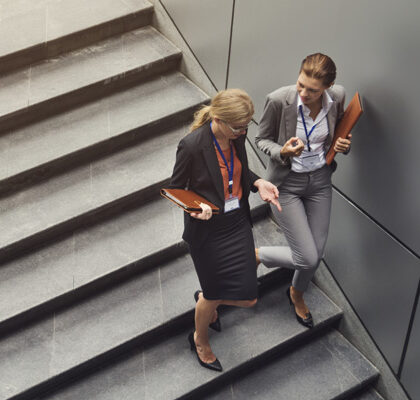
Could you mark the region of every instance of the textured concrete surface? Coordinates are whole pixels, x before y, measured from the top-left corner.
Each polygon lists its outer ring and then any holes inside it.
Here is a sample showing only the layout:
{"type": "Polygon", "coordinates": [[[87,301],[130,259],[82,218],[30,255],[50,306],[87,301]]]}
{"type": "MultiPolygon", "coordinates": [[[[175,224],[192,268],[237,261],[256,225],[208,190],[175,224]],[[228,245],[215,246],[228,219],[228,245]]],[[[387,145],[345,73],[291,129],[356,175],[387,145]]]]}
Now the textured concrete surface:
{"type": "Polygon", "coordinates": [[[331,400],[347,391],[356,389],[362,384],[367,382],[378,374],[377,370],[342,336],[337,331],[333,331],[313,341],[309,341],[298,349],[233,382],[230,387],[234,399],[248,400],[255,399],[270,400],[274,399],[283,400],[331,400]]]}
{"type": "Polygon", "coordinates": [[[183,223],[182,214],[176,209],[169,206],[166,200],[162,199],[136,209],[125,212],[116,217],[93,226],[78,230],[68,237],[2,265],[0,269],[0,299],[1,320],[4,320],[29,308],[40,304],[64,293],[72,290],[112,272],[119,268],[166,248],[169,245],[180,242],[183,223]],[[167,229],[164,223],[169,223],[172,229],[167,229]]]}
{"type": "Polygon", "coordinates": [[[383,397],[378,394],[374,389],[370,389],[364,393],[351,397],[351,400],[384,400],[383,397]]]}
{"type": "MultiPolygon", "coordinates": [[[[0,339],[0,368],[3,372],[2,382],[7,382],[9,386],[0,386],[5,394],[10,386],[22,390],[90,359],[156,327],[186,312],[191,311],[194,306],[193,293],[199,286],[192,262],[188,254],[143,273],[81,302],[47,316],[42,320],[26,327],[12,336],[0,339]],[[37,369],[36,375],[29,372],[33,369],[37,369]]],[[[57,269],[63,267],[54,264],[55,270],[47,270],[44,262],[24,280],[21,270],[14,283],[9,280],[3,292],[15,297],[7,299],[10,304],[19,303],[19,293],[26,291],[25,301],[32,305],[43,296],[52,295],[52,291],[66,290],[60,283],[59,278],[68,283],[67,291],[71,289],[72,277],[74,286],[82,284],[95,273],[99,274],[98,266],[103,269],[106,260],[125,256],[128,262],[130,243],[120,237],[112,235],[112,242],[97,238],[96,243],[103,251],[96,251],[90,239],[86,236],[74,240],[76,248],[72,258],[74,265],[65,271],[57,269]],[[84,263],[77,257],[82,254],[89,258],[90,263],[84,263]],[[82,282],[76,279],[77,268],[82,282]],[[92,259],[93,254],[99,255],[92,259]]],[[[137,220],[129,219],[143,234],[130,231],[132,252],[139,247],[137,258],[148,255],[141,247],[152,246],[145,237],[151,235],[168,244],[170,243],[168,236],[153,231],[157,225],[145,220],[145,216],[153,210],[148,209],[143,212],[143,230],[137,220]]],[[[314,287],[308,294],[308,301],[315,309],[316,321],[320,322],[339,310],[314,287]]],[[[286,314],[291,330],[303,331],[294,318],[282,289],[278,293],[284,304],[280,311],[286,314]]],[[[271,222],[266,220],[255,224],[268,233],[273,235],[271,222]]],[[[180,237],[179,229],[170,231],[170,235],[180,237]]],[[[271,311],[274,319],[278,311],[274,307],[271,311]]],[[[282,335],[287,339],[289,329],[282,335]]],[[[260,271],[260,275],[266,275],[266,271],[260,271]]],[[[102,234],[106,233],[102,225],[102,234]]],[[[113,227],[114,231],[118,231],[118,227],[113,227]]],[[[232,317],[228,313],[227,320],[232,317]]],[[[149,252],[156,249],[148,248],[149,252]]]]}
{"type": "MultiPolygon", "coordinates": [[[[155,253],[163,251],[169,246],[180,242],[183,228],[183,216],[181,210],[162,198],[125,212],[103,222],[76,230],[69,236],[2,265],[0,269],[0,322],[20,314],[33,307],[52,301],[58,297],[93,281],[100,279],[117,270],[155,253]]],[[[280,236],[272,222],[268,219],[255,224],[254,230],[257,241],[272,240],[280,236]]],[[[168,306],[170,310],[177,311],[177,302],[176,298],[168,306]]],[[[264,267],[259,267],[259,276],[269,271],[264,267]]]]}
{"type": "Polygon", "coordinates": [[[56,97],[68,94],[99,83],[105,85],[116,80],[121,80],[132,71],[137,71],[148,68],[154,63],[167,57],[175,56],[180,54],[179,50],[153,28],[149,26],[114,37],[82,49],[77,50],[31,66],[5,76],[0,79],[0,117],[21,112],[32,105],[50,100],[56,97]]]}
{"type": "Polygon", "coordinates": [[[0,162],[0,180],[9,178],[75,153],[88,147],[92,147],[109,139],[118,137],[134,130],[141,135],[141,128],[151,123],[157,123],[164,117],[181,112],[206,100],[207,96],[181,74],[176,72],[161,76],[105,98],[57,115],[25,127],[13,130],[0,136],[0,146],[3,156],[0,162]]]}
{"type": "MultiPolygon", "coordinates": [[[[220,374],[199,367],[195,356],[190,350],[186,338],[188,331],[173,336],[169,336],[157,345],[143,349],[105,370],[99,371],[93,376],[74,384],[69,388],[48,398],[51,399],[66,399],[83,398],[96,399],[111,398],[109,393],[116,393],[111,382],[115,382],[113,376],[124,376],[125,386],[124,391],[125,399],[161,399],[176,398],[206,383],[212,383],[220,374]],[[129,370],[128,365],[137,366],[129,370]]],[[[219,357],[226,372],[236,368],[244,362],[264,353],[274,346],[284,345],[288,340],[306,331],[296,321],[290,310],[285,297],[286,284],[264,295],[254,309],[229,309],[223,313],[223,334],[211,333],[211,340],[214,351],[219,357]]],[[[324,321],[340,312],[315,286],[311,286],[308,295],[309,301],[314,308],[317,322],[324,321]]]]}
{"type": "Polygon", "coordinates": [[[117,19],[151,7],[150,3],[145,0],[136,0],[128,2],[123,0],[39,0],[35,1],[31,0],[1,0],[0,5],[0,36],[9,38],[0,42],[0,57],[57,39],[85,29],[117,19]]]}
{"type": "Polygon", "coordinates": [[[0,200],[0,225],[9,227],[0,232],[0,247],[3,247],[57,225],[128,195],[145,189],[154,184],[170,177],[175,159],[176,146],[181,137],[185,135],[188,129],[185,124],[175,129],[167,132],[163,135],[149,138],[136,145],[86,165],[75,168],[70,171],[0,200]]]}

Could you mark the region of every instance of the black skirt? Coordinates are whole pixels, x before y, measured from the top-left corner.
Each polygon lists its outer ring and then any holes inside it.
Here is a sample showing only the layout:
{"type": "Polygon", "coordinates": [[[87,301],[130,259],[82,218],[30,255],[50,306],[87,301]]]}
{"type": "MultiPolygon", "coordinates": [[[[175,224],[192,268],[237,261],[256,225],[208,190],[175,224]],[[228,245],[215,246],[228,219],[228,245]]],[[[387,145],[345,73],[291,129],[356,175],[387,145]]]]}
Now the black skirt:
{"type": "Polygon", "coordinates": [[[242,206],[240,209],[224,214],[213,216],[210,231],[204,243],[200,246],[190,245],[190,251],[205,299],[212,300],[251,300],[257,298],[257,282],[255,248],[251,224],[242,206]]]}

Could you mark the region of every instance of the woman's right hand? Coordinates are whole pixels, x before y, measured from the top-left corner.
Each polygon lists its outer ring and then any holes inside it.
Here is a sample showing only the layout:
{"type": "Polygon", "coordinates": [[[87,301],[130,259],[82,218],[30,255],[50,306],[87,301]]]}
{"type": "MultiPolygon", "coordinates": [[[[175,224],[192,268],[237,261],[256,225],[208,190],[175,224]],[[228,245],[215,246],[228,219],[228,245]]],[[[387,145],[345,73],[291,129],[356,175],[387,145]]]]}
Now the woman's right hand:
{"type": "Polygon", "coordinates": [[[302,140],[297,137],[292,137],[284,144],[280,152],[280,153],[282,157],[299,157],[301,154],[304,148],[304,144],[302,140]]]}
{"type": "Polygon", "coordinates": [[[202,203],[201,202],[199,206],[204,210],[200,213],[190,213],[190,215],[194,218],[202,220],[209,220],[212,216],[212,211],[211,207],[208,204],[202,203]]]}

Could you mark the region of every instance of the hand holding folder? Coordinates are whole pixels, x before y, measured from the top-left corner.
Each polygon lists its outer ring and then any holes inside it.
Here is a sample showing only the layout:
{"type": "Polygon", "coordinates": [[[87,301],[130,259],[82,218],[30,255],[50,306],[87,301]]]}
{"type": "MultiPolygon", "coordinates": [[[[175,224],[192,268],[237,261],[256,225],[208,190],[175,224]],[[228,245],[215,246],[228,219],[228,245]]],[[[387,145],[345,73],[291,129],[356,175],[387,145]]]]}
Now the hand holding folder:
{"type": "Polygon", "coordinates": [[[201,213],[202,209],[200,206],[201,202],[210,206],[213,214],[219,214],[219,208],[201,196],[194,192],[189,190],[179,189],[166,189],[162,188],[160,192],[162,196],[168,199],[188,213],[201,213]]]}
{"type": "Polygon", "coordinates": [[[328,165],[332,163],[336,153],[334,147],[338,138],[347,138],[347,137],[358,120],[363,112],[360,97],[358,91],[354,96],[346,109],[342,118],[338,124],[335,130],[334,138],[331,146],[326,155],[326,162],[328,165]]]}

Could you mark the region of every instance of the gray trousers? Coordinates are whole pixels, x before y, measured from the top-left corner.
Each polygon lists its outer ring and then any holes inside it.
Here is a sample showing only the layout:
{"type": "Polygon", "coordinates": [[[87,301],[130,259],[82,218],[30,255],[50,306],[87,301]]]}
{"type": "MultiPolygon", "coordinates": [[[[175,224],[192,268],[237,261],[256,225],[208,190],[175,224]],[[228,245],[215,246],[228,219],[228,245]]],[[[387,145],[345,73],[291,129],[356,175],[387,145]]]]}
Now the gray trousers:
{"type": "Polygon", "coordinates": [[[259,258],[266,267],[283,267],[297,270],[294,274],[292,285],[299,291],[305,291],[317,268],[323,255],[328,233],[330,217],[332,192],[331,181],[332,169],[326,165],[320,169],[307,173],[296,173],[291,171],[279,189],[279,200],[282,207],[282,213],[272,206],[271,209],[275,220],[284,232],[289,246],[272,246],[259,248],[259,258]]]}

